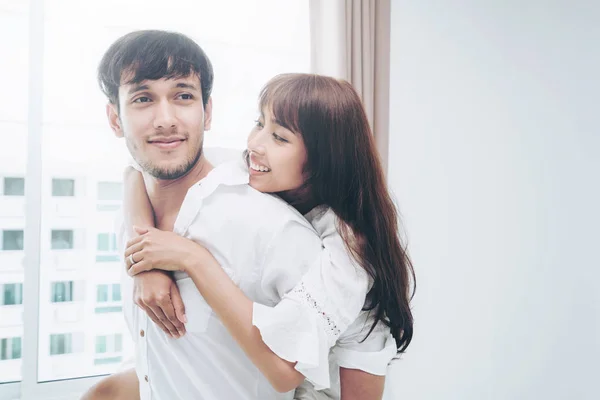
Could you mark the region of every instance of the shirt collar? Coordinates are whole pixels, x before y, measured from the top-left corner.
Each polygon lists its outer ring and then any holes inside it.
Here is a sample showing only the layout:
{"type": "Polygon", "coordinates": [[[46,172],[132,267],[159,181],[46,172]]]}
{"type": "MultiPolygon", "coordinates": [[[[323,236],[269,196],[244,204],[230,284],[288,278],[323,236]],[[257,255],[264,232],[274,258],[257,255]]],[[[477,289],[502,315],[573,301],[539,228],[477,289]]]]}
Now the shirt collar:
{"type": "Polygon", "coordinates": [[[248,170],[243,160],[237,160],[220,164],[207,174],[207,176],[191,187],[190,187],[182,204],[174,226],[174,232],[183,236],[195,219],[202,206],[203,200],[212,195],[221,185],[228,186],[237,186],[248,185],[249,181],[249,175],[248,170]]]}

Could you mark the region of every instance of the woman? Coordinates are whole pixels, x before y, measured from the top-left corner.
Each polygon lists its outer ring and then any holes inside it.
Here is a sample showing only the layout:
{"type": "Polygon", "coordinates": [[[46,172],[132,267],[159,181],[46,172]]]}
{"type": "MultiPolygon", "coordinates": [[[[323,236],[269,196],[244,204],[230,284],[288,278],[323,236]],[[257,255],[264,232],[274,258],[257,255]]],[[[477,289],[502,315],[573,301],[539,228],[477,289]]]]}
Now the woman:
{"type": "MultiPolygon", "coordinates": [[[[273,308],[251,302],[229,279],[212,255],[200,245],[175,234],[152,229],[153,215],[140,212],[132,220],[145,222],[148,228],[136,228],[140,236],[129,241],[125,255],[131,276],[152,269],[183,270],[191,276],[199,291],[250,358],[272,383],[271,370],[257,349],[262,347],[288,363],[283,365],[292,369],[297,399],[334,398],[381,398],[386,366],[396,354],[405,350],[412,338],[413,320],[410,308],[412,266],[397,232],[397,213],[389,195],[368,122],[360,98],[349,83],[322,76],[303,74],[286,74],[275,77],[262,90],[259,103],[261,115],[249,137],[245,157],[252,187],[262,192],[276,194],[293,206],[311,222],[322,239],[327,261],[313,267],[296,287],[273,308]],[[252,318],[253,331],[240,332],[238,322],[252,318]],[[318,356],[318,366],[305,362],[307,348],[318,356]],[[148,242],[164,244],[152,247],[146,246],[148,242]],[[291,331],[308,333],[290,335],[291,331]],[[254,345],[258,339],[263,347],[254,345]]],[[[141,174],[136,172],[127,177],[127,186],[136,185],[140,193],[145,190],[141,174]]],[[[148,210],[148,205],[126,198],[130,210],[148,210]]]]}

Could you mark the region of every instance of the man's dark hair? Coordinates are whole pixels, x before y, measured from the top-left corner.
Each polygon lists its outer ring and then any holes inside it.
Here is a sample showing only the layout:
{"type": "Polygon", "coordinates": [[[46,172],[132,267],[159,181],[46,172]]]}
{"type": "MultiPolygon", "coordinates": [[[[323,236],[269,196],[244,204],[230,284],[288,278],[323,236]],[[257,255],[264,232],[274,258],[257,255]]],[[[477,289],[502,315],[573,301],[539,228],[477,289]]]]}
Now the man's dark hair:
{"type": "Polygon", "coordinates": [[[196,74],[199,78],[204,106],[206,106],[212,90],[213,78],[212,64],[200,46],[190,38],[180,33],[156,30],[141,30],[124,35],[111,45],[104,55],[99,65],[97,77],[100,87],[111,103],[119,107],[118,91],[121,84],[136,84],[145,80],[174,79],[196,74]],[[127,81],[121,81],[124,72],[132,74],[127,81]]]}

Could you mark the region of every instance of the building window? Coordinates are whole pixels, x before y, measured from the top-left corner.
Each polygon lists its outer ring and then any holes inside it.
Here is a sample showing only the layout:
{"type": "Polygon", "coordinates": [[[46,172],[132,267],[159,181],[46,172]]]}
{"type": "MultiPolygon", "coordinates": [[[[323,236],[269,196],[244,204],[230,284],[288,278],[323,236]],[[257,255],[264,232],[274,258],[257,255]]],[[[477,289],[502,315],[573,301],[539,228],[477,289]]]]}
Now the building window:
{"type": "Polygon", "coordinates": [[[116,353],[122,351],[122,334],[113,334],[111,335],[106,335],[96,336],[96,354],[111,353],[116,353]]]}
{"type": "Polygon", "coordinates": [[[24,230],[4,230],[2,237],[2,250],[24,250],[24,230]]]}
{"type": "Polygon", "coordinates": [[[122,306],[120,303],[122,299],[121,293],[121,289],[120,284],[101,284],[97,286],[97,303],[101,303],[94,309],[97,314],[118,312],[122,312],[122,306]]]}
{"type": "Polygon", "coordinates": [[[22,342],[21,337],[14,337],[10,338],[4,338],[0,339],[0,360],[4,360],[19,359],[21,358],[21,350],[22,342]]]}
{"type": "Polygon", "coordinates": [[[25,182],[25,178],[8,177],[4,177],[4,187],[3,194],[6,196],[24,196],[25,182]]]}
{"type": "Polygon", "coordinates": [[[98,182],[98,201],[121,201],[123,196],[123,184],[119,182],[98,182]]]}
{"type": "Polygon", "coordinates": [[[117,246],[117,241],[116,234],[112,233],[99,233],[97,236],[97,247],[96,262],[115,262],[119,261],[119,258],[117,246]]]}
{"type": "Polygon", "coordinates": [[[52,230],[51,235],[51,249],[55,250],[74,249],[74,234],[73,230],[52,230]]]}
{"type": "Polygon", "coordinates": [[[121,293],[120,284],[113,284],[112,287],[112,300],[116,302],[122,301],[121,300],[121,293]]]}
{"type": "Polygon", "coordinates": [[[52,179],[52,196],[57,197],[73,197],[75,194],[75,183],[74,179],[52,179]]]}
{"type": "Polygon", "coordinates": [[[117,245],[116,234],[112,233],[100,233],[97,237],[97,250],[103,252],[117,252],[117,245]]]}
{"type": "Polygon", "coordinates": [[[4,284],[0,284],[0,288],[2,296],[0,299],[1,302],[0,305],[19,305],[23,303],[23,283],[6,283],[4,284]]]}
{"type": "Polygon", "coordinates": [[[50,334],[50,355],[55,355],[68,354],[73,352],[72,345],[72,333],[67,333],[63,334],[50,334]]]}
{"type": "Polygon", "coordinates": [[[52,282],[51,299],[53,303],[65,302],[69,302],[73,301],[73,289],[74,285],[73,281],[63,281],[59,282],[52,282]]]}
{"type": "Polygon", "coordinates": [[[99,303],[104,302],[108,302],[109,295],[108,294],[109,290],[109,286],[104,284],[102,284],[97,286],[97,302],[99,303]]]}
{"type": "Polygon", "coordinates": [[[106,353],[107,352],[106,345],[107,340],[107,336],[97,336],[96,339],[96,348],[95,352],[98,354],[106,353]]]}

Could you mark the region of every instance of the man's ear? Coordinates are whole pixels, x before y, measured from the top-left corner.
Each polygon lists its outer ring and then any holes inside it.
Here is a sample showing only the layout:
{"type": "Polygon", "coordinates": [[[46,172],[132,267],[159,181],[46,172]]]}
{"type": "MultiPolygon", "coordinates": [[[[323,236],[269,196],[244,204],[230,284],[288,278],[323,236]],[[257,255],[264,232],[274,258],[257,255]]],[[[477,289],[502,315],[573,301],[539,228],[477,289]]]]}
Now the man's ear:
{"type": "Polygon", "coordinates": [[[124,137],[123,129],[122,128],[120,119],[115,105],[109,102],[106,106],[106,112],[110,128],[111,128],[116,136],[120,138],[124,137]]]}
{"type": "Polygon", "coordinates": [[[204,129],[205,131],[209,131],[211,127],[212,117],[212,97],[209,97],[209,98],[205,107],[204,108],[204,129]]]}

